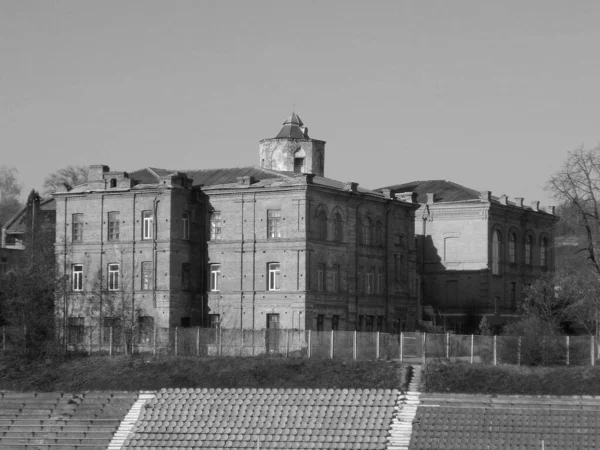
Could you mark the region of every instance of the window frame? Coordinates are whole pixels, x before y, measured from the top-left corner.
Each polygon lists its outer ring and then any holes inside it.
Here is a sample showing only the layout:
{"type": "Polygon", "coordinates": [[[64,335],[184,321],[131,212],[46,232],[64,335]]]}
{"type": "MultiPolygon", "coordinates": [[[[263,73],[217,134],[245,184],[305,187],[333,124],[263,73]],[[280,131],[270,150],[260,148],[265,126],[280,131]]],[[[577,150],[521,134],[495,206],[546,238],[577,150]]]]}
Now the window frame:
{"type": "Polygon", "coordinates": [[[339,286],[339,281],[340,269],[339,265],[335,265],[331,273],[331,292],[338,292],[340,291],[339,286]]]}
{"type": "Polygon", "coordinates": [[[374,271],[372,267],[370,267],[366,270],[368,270],[366,274],[366,294],[374,294],[375,292],[374,279],[374,271]]]}
{"type": "Polygon", "coordinates": [[[153,239],[154,235],[154,215],[152,210],[142,210],[142,240],[148,240],[153,239]]]}
{"type": "Polygon", "coordinates": [[[186,211],[182,212],[182,239],[185,240],[189,240],[190,238],[190,215],[189,211],[186,211]]]}
{"type": "Polygon", "coordinates": [[[107,241],[120,241],[120,229],[119,225],[120,221],[119,222],[120,211],[112,211],[107,213],[107,224],[108,222],[107,231],[107,241]]]}
{"type": "Polygon", "coordinates": [[[508,238],[509,254],[509,263],[512,264],[516,264],[517,260],[517,236],[515,232],[509,232],[508,238]]]}
{"type": "Polygon", "coordinates": [[[267,209],[267,239],[277,239],[282,238],[282,233],[281,224],[282,218],[281,213],[281,209],[267,209]]]}
{"type": "Polygon", "coordinates": [[[338,212],[334,214],[334,241],[337,242],[342,242],[343,240],[343,219],[342,215],[338,212]]]}
{"type": "Polygon", "coordinates": [[[222,222],[221,211],[212,211],[209,218],[210,226],[210,240],[220,240],[222,237],[222,222]]]}
{"type": "Polygon", "coordinates": [[[107,280],[108,284],[107,285],[108,291],[118,291],[120,288],[120,263],[108,263],[107,268],[108,279],[107,280]]]}
{"type": "Polygon", "coordinates": [[[322,208],[317,214],[316,221],[317,225],[317,229],[318,239],[323,240],[328,240],[328,223],[327,214],[322,208]]]}
{"type": "Polygon", "coordinates": [[[73,292],[79,292],[83,291],[83,264],[76,263],[71,265],[71,274],[72,278],[71,287],[73,292]],[[76,270],[78,268],[81,270],[76,270]]]}
{"type": "Polygon", "coordinates": [[[491,267],[492,271],[492,275],[501,275],[501,257],[502,235],[498,229],[494,229],[492,232],[492,261],[491,267]]]}
{"type": "Polygon", "coordinates": [[[533,240],[534,242],[533,236],[529,233],[528,233],[525,238],[524,264],[530,268],[533,264],[533,240]]]}
{"type": "Polygon", "coordinates": [[[83,218],[85,214],[81,213],[73,213],[72,216],[72,242],[83,242],[84,222],[83,218]]]}
{"type": "Polygon", "coordinates": [[[181,290],[184,291],[190,291],[192,290],[191,279],[191,264],[188,262],[183,262],[181,265],[181,290]]]}
{"type": "Polygon", "coordinates": [[[80,345],[84,343],[85,337],[85,317],[77,316],[69,316],[67,319],[67,341],[69,345],[80,345]]]}
{"type": "Polygon", "coordinates": [[[154,279],[153,274],[154,270],[152,261],[143,261],[141,264],[141,284],[140,288],[144,291],[150,291],[154,289],[154,279]]]}
{"type": "Polygon", "coordinates": [[[221,263],[210,264],[209,288],[211,292],[219,292],[220,290],[221,267],[221,263]]]}
{"type": "Polygon", "coordinates": [[[278,262],[272,262],[267,264],[267,271],[268,275],[267,284],[267,291],[281,291],[281,264],[278,262]]]}
{"type": "Polygon", "coordinates": [[[540,240],[540,266],[543,270],[548,268],[548,240],[544,235],[540,240]]]}
{"type": "Polygon", "coordinates": [[[321,292],[325,291],[325,265],[323,264],[318,264],[317,267],[317,291],[321,292]]]}

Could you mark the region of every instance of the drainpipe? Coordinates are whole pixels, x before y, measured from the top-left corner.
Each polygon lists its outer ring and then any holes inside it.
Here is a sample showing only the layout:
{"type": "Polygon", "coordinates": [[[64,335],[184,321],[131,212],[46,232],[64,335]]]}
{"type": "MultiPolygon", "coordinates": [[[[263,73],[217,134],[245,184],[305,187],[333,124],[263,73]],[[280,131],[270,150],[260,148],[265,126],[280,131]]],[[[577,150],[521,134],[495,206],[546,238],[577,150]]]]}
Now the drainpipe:
{"type": "Polygon", "coordinates": [[[429,206],[425,203],[422,218],[422,237],[423,235],[421,246],[421,279],[420,283],[421,287],[420,292],[420,298],[417,306],[418,322],[423,320],[423,314],[422,309],[424,304],[425,298],[425,264],[426,244],[427,222],[430,215],[429,206]]]}
{"type": "MultiPolygon", "coordinates": [[[[153,307],[157,310],[157,298],[156,294],[157,286],[157,244],[158,222],[158,205],[160,201],[156,195],[153,201],[153,226],[152,251],[153,279],[153,307]]],[[[170,321],[170,313],[169,315],[169,323],[170,321]]]]}
{"type": "Polygon", "coordinates": [[[65,353],[67,350],[67,287],[67,232],[67,198],[65,195],[64,200],[64,228],[63,237],[64,243],[63,282],[63,299],[64,303],[63,310],[63,335],[64,347],[65,353]]]}

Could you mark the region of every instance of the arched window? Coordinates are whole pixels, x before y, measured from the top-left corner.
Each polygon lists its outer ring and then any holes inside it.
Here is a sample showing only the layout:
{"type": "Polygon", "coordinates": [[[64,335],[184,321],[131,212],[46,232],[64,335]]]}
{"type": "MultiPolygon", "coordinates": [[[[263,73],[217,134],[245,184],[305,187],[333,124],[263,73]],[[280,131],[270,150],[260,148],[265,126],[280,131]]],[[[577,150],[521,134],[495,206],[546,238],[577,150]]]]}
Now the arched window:
{"type": "Polygon", "coordinates": [[[317,227],[318,235],[319,239],[324,240],[328,239],[327,238],[327,216],[325,212],[326,211],[321,210],[317,215],[317,227]]]}
{"type": "Polygon", "coordinates": [[[382,225],[380,221],[376,221],[375,232],[375,244],[378,248],[379,247],[383,246],[383,229],[382,225]]]}
{"type": "Polygon", "coordinates": [[[357,241],[357,245],[364,245],[364,232],[361,218],[357,218],[356,233],[357,241]]]}
{"type": "Polygon", "coordinates": [[[371,219],[367,217],[364,222],[364,245],[368,246],[373,245],[373,227],[371,219]]]}
{"type": "Polygon", "coordinates": [[[516,234],[512,231],[509,235],[509,262],[512,264],[516,263],[516,234]]]}
{"type": "Polygon", "coordinates": [[[547,268],[548,250],[548,241],[546,237],[541,238],[540,247],[540,266],[543,268],[547,268]]]}
{"type": "Polygon", "coordinates": [[[499,230],[494,230],[493,234],[492,243],[492,274],[496,275],[500,275],[501,241],[501,236],[499,230]]]}
{"type": "Polygon", "coordinates": [[[334,240],[337,242],[341,242],[343,238],[343,219],[340,213],[336,213],[335,215],[334,230],[334,240]]]}
{"type": "Polygon", "coordinates": [[[525,244],[525,264],[529,266],[533,265],[532,264],[532,256],[533,238],[529,233],[526,237],[525,244]]]}

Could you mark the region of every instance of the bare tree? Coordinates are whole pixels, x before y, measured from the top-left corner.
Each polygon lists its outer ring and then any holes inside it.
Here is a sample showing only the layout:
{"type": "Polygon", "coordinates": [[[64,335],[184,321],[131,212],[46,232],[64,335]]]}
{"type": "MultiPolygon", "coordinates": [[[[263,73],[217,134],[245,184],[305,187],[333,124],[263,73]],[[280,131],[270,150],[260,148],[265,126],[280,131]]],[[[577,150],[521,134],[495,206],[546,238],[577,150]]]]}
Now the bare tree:
{"type": "Polygon", "coordinates": [[[588,150],[582,147],[569,153],[565,162],[560,170],[553,174],[547,184],[547,188],[563,205],[563,210],[569,214],[569,225],[576,230],[581,230],[584,244],[577,252],[585,252],[586,256],[595,272],[600,276],[600,208],[599,204],[600,198],[600,146],[588,150]]]}
{"type": "Polygon", "coordinates": [[[55,172],[50,174],[45,178],[43,186],[44,190],[44,194],[49,195],[55,192],[68,191],[75,187],[88,181],[88,170],[86,166],[70,165],[60,169],[55,172]]]}

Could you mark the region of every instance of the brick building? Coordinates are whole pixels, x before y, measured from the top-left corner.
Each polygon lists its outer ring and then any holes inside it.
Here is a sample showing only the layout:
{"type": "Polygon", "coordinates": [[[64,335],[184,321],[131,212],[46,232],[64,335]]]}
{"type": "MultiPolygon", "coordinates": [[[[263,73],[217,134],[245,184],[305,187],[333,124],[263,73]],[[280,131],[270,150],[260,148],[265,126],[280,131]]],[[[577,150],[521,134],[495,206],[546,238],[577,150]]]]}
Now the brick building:
{"type": "Polygon", "coordinates": [[[506,196],[495,197],[488,191],[477,191],[443,179],[405,183],[384,188],[393,191],[415,191],[420,207],[415,216],[415,230],[418,240],[418,271],[421,275],[420,302],[426,325],[435,323],[457,331],[471,331],[479,325],[484,314],[492,326],[499,326],[517,314],[517,304],[523,288],[530,285],[544,273],[554,269],[554,227],[558,219],[554,214],[554,207],[542,208],[536,200],[529,206],[524,205],[523,198],[510,199],[506,196]]]}
{"type": "Polygon", "coordinates": [[[147,168],[130,173],[110,171],[106,165],[90,166],[89,181],[67,192],[56,193],[56,255],[69,280],[57,302],[58,310],[71,326],[94,325],[110,326],[122,319],[138,325],[142,333],[153,326],[221,325],[226,328],[262,329],[271,327],[325,330],[389,331],[415,328],[417,319],[416,253],[414,234],[415,210],[419,207],[412,194],[394,194],[389,190],[377,192],[358,187],[357,183],[325,179],[325,142],[312,139],[296,114],[292,114],[276,137],[260,141],[260,167],[176,171],[147,168]]]}

